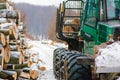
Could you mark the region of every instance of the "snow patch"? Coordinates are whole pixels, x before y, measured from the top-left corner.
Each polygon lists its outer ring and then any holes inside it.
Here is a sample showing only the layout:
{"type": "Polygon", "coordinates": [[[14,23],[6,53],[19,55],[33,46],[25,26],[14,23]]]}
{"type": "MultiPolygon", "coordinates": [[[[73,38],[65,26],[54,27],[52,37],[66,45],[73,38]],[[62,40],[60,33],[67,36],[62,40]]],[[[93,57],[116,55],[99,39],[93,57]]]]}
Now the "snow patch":
{"type": "Polygon", "coordinates": [[[31,66],[30,68],[33,70],[39,70],[38,80],[57,80],[54,78],[53,71],[53,52],[56,48],[61,47],[67,47],[66,45],[62,43],[58,43],[51,40],[44,40],[38,41],[34,41],[27,39],[26,40],[28,41],[26,41],[29,47],[31,44],[33,47],[27,50],[26,51],[26,56],[30,56],[30,58],[31,56],[30,61],[34,62],[31,66]],[[46,69],[45,71],[40,71],[39,68],[43,66],[47,68],[46,69]]]}
{"type": "Polygon", "coordinates": [[[95,63],[97,67],[120,67],[120,64],[117,63],[120,63],[120,42],[115,42],[112,44],[107,46],[106,48],[100,49],[98,53],[96,58],[95,59],[95,63]]]}

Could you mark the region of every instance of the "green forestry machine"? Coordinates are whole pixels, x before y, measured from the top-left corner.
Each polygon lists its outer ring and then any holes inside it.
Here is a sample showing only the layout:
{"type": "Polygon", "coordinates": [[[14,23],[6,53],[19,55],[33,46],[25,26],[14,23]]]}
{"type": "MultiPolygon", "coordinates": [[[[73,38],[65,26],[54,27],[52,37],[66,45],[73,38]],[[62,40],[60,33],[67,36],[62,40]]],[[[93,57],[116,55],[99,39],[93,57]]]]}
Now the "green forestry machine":
{"type": "Polygon", "coordinates": [[[57,19],[56,34],[57,38],[68,43],[68,49],[62,48],[58,48],[54,50],[53,60],[53,64],[55,77],[59,80],[115,80],[118,76],[119,78],[120,69],[119,71],[120,68],[116,69],[117,68],[112,68],[112,70],[107,68],[100,68],[97,72],[97,69],[95,65],[95,52],[94,47],[101,44],[106,43],[110,40],[110,36],[112,36],[114,41],[120,40],[120,0],[66,0],[68,1],[63,1],[63,3],[61,3],[59,8],[57,11],[57,19]]]}

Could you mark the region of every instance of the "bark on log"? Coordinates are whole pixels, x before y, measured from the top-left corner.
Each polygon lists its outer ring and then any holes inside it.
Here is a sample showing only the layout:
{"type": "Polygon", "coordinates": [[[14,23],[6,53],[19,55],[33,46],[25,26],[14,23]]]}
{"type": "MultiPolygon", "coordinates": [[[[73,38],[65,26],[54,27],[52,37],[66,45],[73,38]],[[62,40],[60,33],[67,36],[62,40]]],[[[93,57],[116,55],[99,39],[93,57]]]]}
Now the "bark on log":
{"type": "Polygon", "coordinates": [[[21,15],[19,10],[16,10],[17,15],[16,24],[19,25],[21,21],[21,15]]]}
{"type": "Polygon", "coordinates": [[[4,60],[2,54],[0,54],[0,70],[3,70],[4,62],[4,60]]]}
{"type": "Polygon", "coordinates": [[[1,27],[0,32],[7,36],[8,34],[10,36],[10,40],[16,39],[17,41],[18,37],[18,29],[16,25],[17,24],[9,23],[5,23],[0,25],[1,27]]]}
{"type": "Polygon", "coordinates": [[[28,67],[28,63],[26,62],[22,63],[24,64],[4,64],[5,66],[4,65],[4,70],[7,70],[5,69],[10,70],[22,69],[26,67],[28,67]]]}
{"type": "Polygon", "coordinates": [[[22,64],[23,62],[23,58],[24,58],[22,54],[20,53],[22,52],[15,51],[11,51],[10,55],[10,59],[9,64],[22,64]]]}
{"type": "Polygon", "coordinates": [[[9,43],[11,45],[19,45],[20,46],[21,41],[19,40],[18,39],[16,43],[16,40],[10,40],[9,43]]]}
{"type": "Polygon", "coordinates": [[[15,69],[21,69],[27,67],[28,67],[28,63],[26,62],[24,63],[20,65],[21,64],[15,65],[15,69]]]}
{"type": "Polygon", "coordinates": [[[9,0],[0,0],[0,2],[7,2],[9,0]]]}
{"type": "Polygon", "coordinates": [[[2,65],[2,58],[3,58],[1,53],[0,56],[0,65],[2,65]]]}
{"type": "Polygon", "coordinates": [[[30,68],[26,67],[27,68],[23,68],[23,72],[28,73],[30,73],[30,68]]]}
{"type": "Polygon", "coordinates": [[[5,35],[11,35],[12,34],[12,30],[10,29],[0,29],[0,32],[4,34],[5,35]]]}
{"type": "Polygon", "coordinates": [[[4,70],[0,71],[0,78],[4,79],[15,80],[17,79],[17,73],[14,71],[13,71],[4,70]]]}

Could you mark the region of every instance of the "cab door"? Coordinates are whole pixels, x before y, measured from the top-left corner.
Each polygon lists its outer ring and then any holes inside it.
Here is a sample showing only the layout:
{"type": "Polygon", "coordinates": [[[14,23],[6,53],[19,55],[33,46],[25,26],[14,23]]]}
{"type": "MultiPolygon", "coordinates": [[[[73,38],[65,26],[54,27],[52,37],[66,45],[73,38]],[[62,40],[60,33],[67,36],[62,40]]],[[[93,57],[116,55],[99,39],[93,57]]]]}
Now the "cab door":
{"type": "Polygon", "coordinates": [[[82,26],[81,31],[81,35],[85,40],[90,41],[95,41],[97,37],[96,38],[97,34],[96,35],[97,32],[97,23],[99,18],[99,14],[98,16],[99,12],[98,8],[99,9],[98,7],[99,3],[98,5],[98,0],[88,0],[86,5],[85,12],[85,16],[83,20],[84,20],[82,26]]]}

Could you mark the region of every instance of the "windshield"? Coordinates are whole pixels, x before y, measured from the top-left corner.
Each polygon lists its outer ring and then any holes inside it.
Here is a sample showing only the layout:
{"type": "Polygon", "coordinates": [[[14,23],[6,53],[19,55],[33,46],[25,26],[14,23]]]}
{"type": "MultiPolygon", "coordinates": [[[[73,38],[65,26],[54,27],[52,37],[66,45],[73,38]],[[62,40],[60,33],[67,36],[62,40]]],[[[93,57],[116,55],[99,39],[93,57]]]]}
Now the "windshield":
{"type": "Polygon", "coordinates": [[[108,19],[120,19],[120,0],[107,0],[107,15],[108,19]]]}

